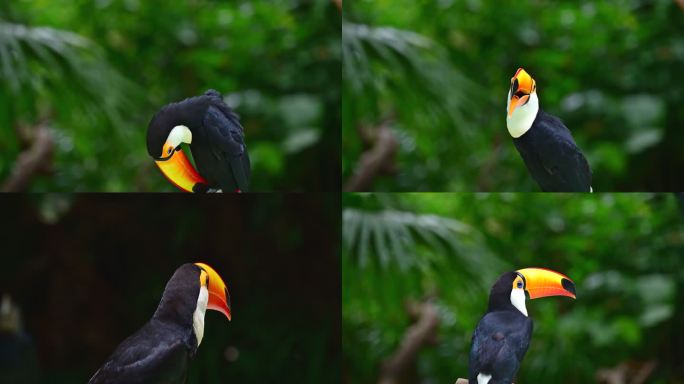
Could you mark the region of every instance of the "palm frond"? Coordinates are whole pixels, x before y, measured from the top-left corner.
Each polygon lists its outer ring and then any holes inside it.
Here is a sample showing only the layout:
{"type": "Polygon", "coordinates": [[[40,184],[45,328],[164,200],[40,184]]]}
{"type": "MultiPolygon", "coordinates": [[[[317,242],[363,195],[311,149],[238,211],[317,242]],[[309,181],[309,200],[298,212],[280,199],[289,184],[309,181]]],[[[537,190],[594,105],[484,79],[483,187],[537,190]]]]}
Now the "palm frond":
{"type": "Polygon", "coordinates": [[[462,126],[478,94],[476,85],[454,67],[450,66],[444,50],[432,40],[415,32],[391,27],[378,27],[343,21],[343,36],[342,40],[343,58],[343,81],[349,84],[350,89],[357,95],[374,94],[392,95],[399,98],[408,98],[426,111],[449,118],[457,126],[462,126]]]}
{"type": "Polygon", "coordinates": [[[102,50],[94,43],[82,36],[72,32],[48,27],[29,26],[0,20],[0,82],[6,85],[5,89],[15,96],[30,94],[52,96],[54,100],[65,100],[69,94],[75,94],[84,109],[96,109],[105,113],[111,121],[116,121],[128,105],[131,93],[138,92],[137,88],[108,63],[102,50]]]}
{"type": "Polygon", "coordinates": [[[343,212],[343,246],[345,250],[345,256],[353,259],[358,268],[364,269],[372,264],[377,265],[382,269],[395,268],[405,272],[413,269],[429,273],[437,271],[445,265],[459,265],[466,275],[482,277],[485,282],[492,279],[492,275],[482,276],[481,270],[501,271],[503,263],[489,251],[480,233],[469,225],[452,218],[428,214],[419,214],[391,209],[376,211],[368,211],[356,208],[345,208],[343,212]],[[457,258],[459,262],[454,264],[449,258],[457,258]]]}

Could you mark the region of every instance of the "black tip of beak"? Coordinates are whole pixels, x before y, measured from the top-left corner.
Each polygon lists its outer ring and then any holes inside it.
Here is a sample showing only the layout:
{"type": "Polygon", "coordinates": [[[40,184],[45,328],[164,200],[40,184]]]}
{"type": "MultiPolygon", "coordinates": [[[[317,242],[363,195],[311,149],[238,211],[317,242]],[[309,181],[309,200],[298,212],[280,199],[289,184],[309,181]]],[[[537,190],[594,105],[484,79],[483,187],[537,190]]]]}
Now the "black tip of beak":
{"type": "Polygon", "coordinates": [[[571,281],[565,278],[564,277],[561,281],[562,287],[567,291],[571,293],[576,296],[576,293],[575,284],[571,281]]]}

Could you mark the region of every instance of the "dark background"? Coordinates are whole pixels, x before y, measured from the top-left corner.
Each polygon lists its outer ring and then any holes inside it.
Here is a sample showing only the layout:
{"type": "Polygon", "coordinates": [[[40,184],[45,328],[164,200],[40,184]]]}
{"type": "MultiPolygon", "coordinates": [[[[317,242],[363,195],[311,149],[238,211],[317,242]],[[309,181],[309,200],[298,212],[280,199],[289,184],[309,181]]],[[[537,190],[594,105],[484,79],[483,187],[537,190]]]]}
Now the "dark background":
{"type": "Polygon", "coordinates": [[[0,291],[10,294],[22,311],[25,331],[33,340],[42,382],[59,383],[86,382],[118,344],[149,320],[155,310],[166,283],[177,267],[186,262],[206,262],[222,276],[232,295],[233,320],[229,323],[219,312],[207,311],[204,339],[191,366],[189,383],[266,382],[319,383],[337,381],[340,374],[340,348],[339,197],[320,194],[278,196],[258,195],[225,197],[167,196],[28,195],[0,198],[0,210],[6,218],[0,226],[3,239],[0,291]]]}

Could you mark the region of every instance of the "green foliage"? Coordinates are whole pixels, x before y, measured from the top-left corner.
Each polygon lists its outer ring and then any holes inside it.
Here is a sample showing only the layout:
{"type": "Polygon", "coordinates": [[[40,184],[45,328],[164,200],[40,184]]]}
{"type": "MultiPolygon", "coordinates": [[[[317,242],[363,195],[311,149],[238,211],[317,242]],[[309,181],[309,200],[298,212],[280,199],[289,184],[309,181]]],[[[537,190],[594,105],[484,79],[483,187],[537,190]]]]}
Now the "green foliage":
{"type": "Polygon", "coordinates": [[[358,46],[351,31],[361,24],[369,36],[390,36],[394,55],[383,54],[380,49],[357,48],[355,56],[344,52],[343,114],[343,177],[349,178],[363,149],[357,126],[375,125],[390,116],[397,118],[393,127],[400,144],[396,174],[378,178],[371,189],[382,191],[537,191],[538,187],[529,176],[506,130],[505,117],[506,94],[510,78],[518,67],[525,67],[537,81],[541,107],[563,119],[593,167],[595,191],[636,190],[681,190],[684,186],[678,170],[684,167],[684,154],[679,148],[684,140],[680,127],[684,121],[684,96],[679,85],[684,83],[683,11],[671,0],[642,0],[553,2],[454,1],[362,0],[347,4],[342,46],[358,46]],[[368,86],[361,92],[353,92],[358,80],[352,73],[369,73],[376,82],[389,85],[376,92],[368,86]],[[436,117],[440,108],[451,102],[460,107],[450,119],[436,117]],[[440,83],[431,94],[424,72],[434,73],[440,83]],[[408,72],[404,67],[419,60],[430,62],[430,66],[408,72]],[[401,38],[417,43],[412,46],[401,42],[401,38]],[[438,72],[432,71],[435,66],[443,68],[438,72]]]}
{"type": "MultiPolygon", "coordinates": [[[[0,68],[2,72],[0,96],[2,126],[10,128],[36,125],[39,121],[48,120],[56,137],[57,147],[52,173],[35,178],[31,190],[66,191],[175,191],[156,168],[146,152],[145,133],[149,119],[162,105],[201,93],[210,88],[218,89],[241,116],[253,165],[252,189],[256,191],[273,190],[339,190],[339,173],[321,170],[339,170],[340,89],[329,85],[340,83],[339,12],[330,2],[212,1],[188,2],[60,0],[56,1],[16,1],[0,6],[0,68]]],[[[12,128],[0,131],[0,181],[6,178],[18,154],[24,146],[12,128]]]]}
{"type": "Polygon", "coordinates": [[[490,286],[502,272],[525,267],[546,267],[568,274],[577,284],[578,300],[550,298],[528,302],[528,309],[535,322],[533,341],[519,373],[519,382],[553,382],[576,383],[593,382],[598,369],[612,367],[628,360],[658,360],[658,371],[651,382],[670,382],[683,376],[675,356],[683,339],[677,329],[684,316],[684,278],[681,255],[684,250],[684,228],[681,208],[671,195],[473,194],[360,194],[344,196],[343,204],[343,357],[351,382],[374,382],[377,378],[379,364],[396,349],[410,322],[403,304],[408,300],[434,296],[440,311],[439,344],[421,351],[416,365],[421,382],[452,382],[467,375],[471,332],[485,311],[490,286]],[[423,232],[440,242],[423,241],[423,232]]]}

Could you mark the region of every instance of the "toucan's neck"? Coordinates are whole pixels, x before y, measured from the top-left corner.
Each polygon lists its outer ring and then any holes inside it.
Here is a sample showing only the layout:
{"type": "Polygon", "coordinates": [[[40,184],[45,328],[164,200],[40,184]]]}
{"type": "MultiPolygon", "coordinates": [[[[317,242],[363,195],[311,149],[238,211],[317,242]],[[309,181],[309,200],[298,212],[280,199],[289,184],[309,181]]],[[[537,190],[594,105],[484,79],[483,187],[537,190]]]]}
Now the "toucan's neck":
{"type": "Polygon", "coordinates": [[[208,105],[208,100],[204,97],[194,97],[178,102],[169,104],[162,109],[158,114],[163,121],[165,126],[170,127],[181,125],[187,126],[191,130],[193,130],[201,125],[208,105]]]}
{"type": "Polygon", "coordinates": [[[534,92],[529,95],[529,100],[526,104],[516,108],[510,116],[506,119],[508,131],[513,138],[518,138],[525,134],[532,126],[540,110],[538,96],[537,92],[534,92]]]}
{"type": "Polygon", "coordinates": [[[191,327],[193,323],[193,314],[195,310],[197,299],[197,294],[191,300],[192,293],[178,289],[166,289],[160,302],[152,318],[165,322],[176,324],[182,327],[191,327]]]}
{"type": "Polygon", "coordinates": [[[506,292],[493,292],[490,294],[488,306],[488,312],[498,311],[505,310],[516,310],[511,301],[510,297],[511,289],[506,292]]]}
{"type": "Polygon", "coordinates": [[[177,269],[167,283],[156,311],[152,318],[162,321],[179,325],[183,327],[191,328],[193,323],[193,314],[196,308],[200,292],[199,275],[199,268],[191,264],[186,264],[177,269]]]}

